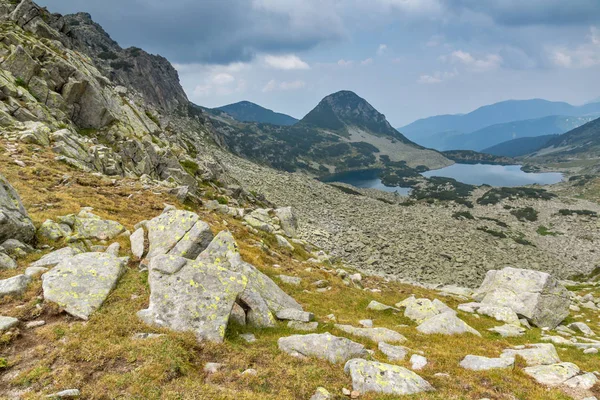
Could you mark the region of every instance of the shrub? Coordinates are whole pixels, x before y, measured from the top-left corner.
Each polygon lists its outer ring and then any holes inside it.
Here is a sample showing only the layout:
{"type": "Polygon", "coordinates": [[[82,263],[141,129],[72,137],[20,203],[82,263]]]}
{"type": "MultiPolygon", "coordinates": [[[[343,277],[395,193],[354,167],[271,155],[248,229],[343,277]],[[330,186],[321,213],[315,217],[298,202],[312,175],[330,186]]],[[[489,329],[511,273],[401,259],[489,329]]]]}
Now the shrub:
{"type": "Polygon", "coordinates": [[[518,209],[510,211],[512,212],[510,213],[515,216],[519,221],[524,222],[528,221],[533,222],[538,220],[538,212],[534,209],[531,207],[527,207],[525,208],[518,209]]]}
{"type": "Polygon", "coordinates": [[[504,222],[494,218],[488,217],[481,217],[478,219],[483,220],[485,220],[490,221],[495,223],[499,226],[504,228],[508,228],[508,224],[507,224],[504,222]]]}
{"type": "Polygon", "coordinates": [[[491,230],[484,227],[479,227],[478,230],[485,232],[495,237],[500,238],[506,238],[508,237],[505,233],[498,231],[491,230]]]}
{"type": "Polygon", "coordinates": [[[481,205],[494,205],[505,199],[513,200],[518,198],[531,199],[549,200],[556,197],[556,195],[543,189],[519,187],[513,188],[504,187],[502,188],[494,188],[485,193],[482,197],[477,200],[477,203],[481,205]]]}
{"type": "Polygon", "coordinates": [[[597,217],[597,213],[593,211],[589,210],[578,210],[560,209],[558,212],[559,215],[566,216],[578,215],[579,216],[586,216],[597,217]]]}
{"type": "Polygon", "coordinates": [[[452,217],[458,220],[465,219],[470,220],[474,220],[475,218],[470,212],[466,211],[460,211],[462,212],[457,212],[453,213],[452,217]]]}
{"type": "Polygon", "coordinates": [[[199,165],[195,162],[190,160],[183,160],[179,162],[187,173],[193,176],[195,176],[199,169],[199,165]]]}
{"type": "Polygon", "coordinates": [[[118,59],[118,55],[115,53],[111,51],[104,51],[100,53],[99,52],[98,57],[104,60],[114,60],[118,59]]]}

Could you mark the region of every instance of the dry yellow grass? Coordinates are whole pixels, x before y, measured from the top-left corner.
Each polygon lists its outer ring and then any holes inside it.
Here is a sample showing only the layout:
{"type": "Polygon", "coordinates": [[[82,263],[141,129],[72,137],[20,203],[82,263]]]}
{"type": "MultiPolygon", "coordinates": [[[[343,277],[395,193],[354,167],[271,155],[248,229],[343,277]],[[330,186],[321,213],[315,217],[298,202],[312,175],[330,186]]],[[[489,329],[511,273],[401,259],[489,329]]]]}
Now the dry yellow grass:
{"type": "MultiPolygon", "coordinates": [[[[337,394],[352,384],[343,371],[343,365],[333,365],[317,359],[297,360],[277,350],[277,338],[295,333],[283,323],[272,329],[255,329],[230,325],[224,345],[198,343],[193,336],[145,326],[134,314],[147,306],[149,297],[146,272],[139,272],[136,262],[131,262],[126,273],[101,309],[86,322],[76,320],[40,300],[41,286],[37,280],[21,298],[0,300],[0,315],[13,315],[25,320],[44,319],[48,324],[35,330],[22,330],[14,336],[5,335],[0,342],[0,356],[9,364],[0,370],[0,393],[22,391],[24,399],[40,399],[49,393],[68,388],[80,388],[85,399],[242,399],[255,400],[308,399],[320,385],[337,394]],[[221,362],[227,365],[220,373],[209,376],[202,371],[205,362],[221,362]],[[163,337],[147,340],[134,340],[131,335],[139,332],[164,333],[163,337]],[[237,334],[253,332],[258,340],[251,344],[244,343],[237,334]],[[241,376],[247,368],[257,369],[258,376],[241,376]]],[[[457,364],[467,353],[495,357],[507,346],[540,342],[540,330],[533,329],[523,338],[503,339],[485,330],[500,323],[491,319],[462,313],[460,317],[483,334],[482,339],[471,335],[456,336],[424,335],[418,333],[413,322],[394,312],[367,311],[366,306],[372,300],[393,304],[413,294],[420,297],[440,298],[453,308],[458,302],[423,289],[370,277],[365,279],[365,287],[381,289],[379,294],[345,286],[340,278],[305,263],[307,254],[299,249],[288,254],[271,249],[273,238],[267,235],[252,235],[237,220],[198,209],[198,213],[217,231],[230,229],[240,245],[243,258],[271,277],[281,274],[303,277],[301,287],[280,285],[320,321],[319,331],[342,335],[325,316],[334,313],[339,322],[356,325],[360,319],[373,319],[375,325],[399,331],[409,339],[405,346],[424,351],[430,363],[419,374],[433,384],[437,392],[409,397],[413,399],[498,399],[557,400],[570,398],[557,390],[548,390],[535,383],[518,369],[478,373],[461,369],[457,364]],[[332,290],[326,293],[316,293],[310,283],[324,278],[331,283],[332,290]],[[434,375],[440,372],[450,374],[447,378],[434,375]]],[[[17,189],[36,224],[42,223],[45,219],[76,212],[83,206],[92,206],[100,216],[117,220],[131,229],[136,222],[156,216],[163,209],[163,202],[175,203],[173,198],[140,190],[135,181],[121,180],[115,185],[105,178],[98,178],[68,169],[65,165],[55,162],[50,152],[37,153],[38,160],[31,159],[25,151],[22,157],[29,164],[24,170],[12,164],[6,156],[0,157],[0,170],[17,189]],[[70,184],[60,184],[65,174],[71,175],[70,184]]],[[[559,350],[562,360],[575,362],[584,370],[600,369],[599,356],[586,356],[576,349],[559,350]]],[[[358,338],[350,337],[375,351],[377,360],[387,362],[374,343],[358,338]]],[[[22,272],[31,259],[21,261],[19,270],[2,274],[2,278],[22,272]]],[[[367,394],[360,397],[365,400],[390,399],[394,397],[367,394]]],[[[128,243],[123,242],[123,255],[128,251],[128,243]]]]}

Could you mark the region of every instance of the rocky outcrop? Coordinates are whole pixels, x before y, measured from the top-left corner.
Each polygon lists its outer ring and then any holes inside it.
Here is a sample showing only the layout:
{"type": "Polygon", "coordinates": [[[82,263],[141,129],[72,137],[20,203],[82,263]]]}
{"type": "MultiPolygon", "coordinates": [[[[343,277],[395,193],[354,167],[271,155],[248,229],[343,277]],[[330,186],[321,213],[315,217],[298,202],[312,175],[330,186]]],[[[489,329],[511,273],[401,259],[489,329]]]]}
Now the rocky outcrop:
{"type": "Polygon", "coordinates": [[[9,239],[14,239],[26,242],[30,242],[35,233],[35,228],[16,191],[4,177],[0,174],[0,244],[9,239]]]}
{"type": "Polygon", "coordinates": [[[502,307],[506,307],[512,310],[517,314],[524,317],[535,326],[553,328],[559,325],[569,314],[570,297],[566,288],[550,275],[543,272],[511,268],[506,268],[499,271],[493,270],[488,272],[483,283],[474,295],[475,299],[486,305],[502,307]]]}

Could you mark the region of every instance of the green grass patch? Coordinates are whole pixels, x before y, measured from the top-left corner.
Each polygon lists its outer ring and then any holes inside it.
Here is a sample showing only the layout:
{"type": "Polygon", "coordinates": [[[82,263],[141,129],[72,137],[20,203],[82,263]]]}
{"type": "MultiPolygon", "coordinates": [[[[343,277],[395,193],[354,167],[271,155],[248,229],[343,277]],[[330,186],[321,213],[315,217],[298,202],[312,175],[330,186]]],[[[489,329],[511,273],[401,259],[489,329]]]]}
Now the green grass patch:
{"type": "Polygon", "coordinates": [[[537,233],[541,236],[559,236],[560,234],[556,232],[551,231],[550,229],[544,226],[539,226],[537,230],[537,233]]]}

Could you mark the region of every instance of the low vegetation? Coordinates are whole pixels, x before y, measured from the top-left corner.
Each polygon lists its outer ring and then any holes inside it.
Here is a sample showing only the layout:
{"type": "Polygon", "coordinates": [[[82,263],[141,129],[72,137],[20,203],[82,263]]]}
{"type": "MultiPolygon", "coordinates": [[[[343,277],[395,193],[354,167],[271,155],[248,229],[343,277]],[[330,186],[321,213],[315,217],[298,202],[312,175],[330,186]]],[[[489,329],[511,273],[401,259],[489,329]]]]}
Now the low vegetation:
{"type": "Polygon", "coordinates": [[[526,208],[521,208],[512,210],[510,213],[518,219],[519,221],[524,222],[534,222],[538,220],[538,213],[534,208],[530,207],[524,207],[526,208]]]}
{"type": "Polygon", "coordinates": [[[560,209],[558,212],[559,215],[566,216],[571,216],[575,215],[580,216],[584,216],[597,217],[598,215],[596,212],[588,210],[578,210],[564,209],[560,209]]]}
{"type": "Polygon", "coordinates": [[[549,192],[544,189],[523,187],[512,188],[508,187],[503,187],[501,188],[494,188],[490,190],[477,200],[477,203],[481,205],[494,205],[506,199],[510,200],[525,199],[530,199],[549,200],[557,196],[553,193],[549,192]]]}

